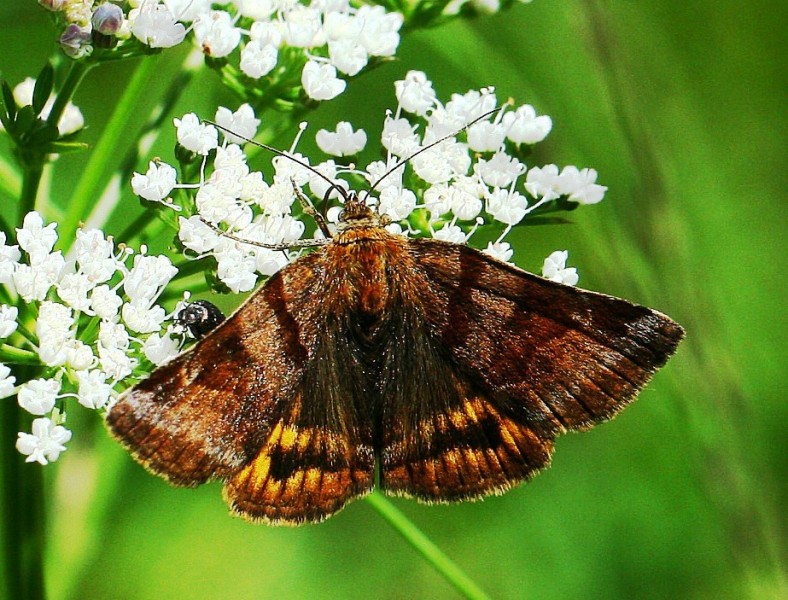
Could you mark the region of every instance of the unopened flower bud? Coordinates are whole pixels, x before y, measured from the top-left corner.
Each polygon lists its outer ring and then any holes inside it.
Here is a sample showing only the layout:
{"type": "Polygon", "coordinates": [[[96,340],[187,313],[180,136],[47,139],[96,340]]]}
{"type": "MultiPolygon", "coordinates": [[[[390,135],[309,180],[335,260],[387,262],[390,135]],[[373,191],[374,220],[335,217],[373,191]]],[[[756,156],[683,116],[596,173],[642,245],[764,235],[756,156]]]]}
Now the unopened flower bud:
{"type": "Polygon", "coordinates": [[[72,23],[64,31],[60,37],[59,42],[65,54],[72,58],[78,59],[84,57],[92,52],[91,37],[91,33],[82,29],[80,26],[72,23]]]}
{"type": "Polygon", "coordinates": [[[94,31],[104,35],[114,35],[119,31],[123,23],[124,17],[123,11],[119,6],[109,3],[100,4],[94,11],[91,20],[92,26],[94,31]]]}
{"type": "Polygon", "coordinates": [[[60,11],[63,7],[66,1],[67,0],[38,0],[39,5],[53,12],[60,11]]]}

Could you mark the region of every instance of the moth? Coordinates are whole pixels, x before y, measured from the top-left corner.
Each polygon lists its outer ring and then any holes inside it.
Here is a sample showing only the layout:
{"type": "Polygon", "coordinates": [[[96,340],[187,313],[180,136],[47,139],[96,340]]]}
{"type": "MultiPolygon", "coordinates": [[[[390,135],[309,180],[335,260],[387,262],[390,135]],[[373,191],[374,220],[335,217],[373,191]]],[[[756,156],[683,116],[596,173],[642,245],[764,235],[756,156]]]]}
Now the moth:
{"type": "Polygon", "coordinates": [[[212,329],[190,349],[155,370],[149,377],[123,395],[107,415],[109,429],[145,468],[177,485],[196,486],[214,478],[224,481],[223,495],[233,512],[251,521],[290,525],[321,521],[376,487],[385,494],[412,497],[428,503],[468,500],[504,492],[549,466],[556,436],[568,431],[585,430],[614,416],[633,400],[654,373],[673,354],[685,332],[665,314],[617,298],[549,281],[463,245],[431,239],[411,239],[387,232],[386,221],[354,193],[345,193],[344,206],[334,235],[313,252],[302,256],[268,279],[235,313],[212,329]]]}

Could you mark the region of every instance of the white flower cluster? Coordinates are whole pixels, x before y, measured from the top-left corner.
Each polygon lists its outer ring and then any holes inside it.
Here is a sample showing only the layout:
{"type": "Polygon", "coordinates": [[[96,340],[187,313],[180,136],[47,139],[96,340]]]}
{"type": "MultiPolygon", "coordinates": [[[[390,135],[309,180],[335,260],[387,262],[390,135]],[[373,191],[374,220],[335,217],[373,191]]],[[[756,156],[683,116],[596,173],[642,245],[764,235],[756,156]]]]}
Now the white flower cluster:
{"type": "MultiPolygon", "coordinates": [[[[180,216],[180,241],[198,257],[211,255],[218,261],[218,277],[233,291],[252,290],[259,275],[269,276],[299,254],[241,243],[237,240],[295,247],[306,226],[293,215],[297,197],[292,186],[308,187],[314,198],[324,198],[332,181],[346,189],[351,185],[337,175],[361,176],[373,189],[366,201],[391,219],[390,231],[407,235],[421,234],[465,244],[478,225],[497,222],[505,230],[484,252],[508,262],[514,253],[503,237],[531,212],[560,197],[581,204],[599,203],[607,188],[596,183],[596,170],[567,166],[561,170],[554,165],[528,167],[515,156],[517,147],[542,141],[553,127],[549,116],[538,116],[532,106],[498,108],[493,89],[482,89],[454,95],[445,105],[439,102],[429,80],[422,72],[411,72],[395,85],[399,107],[385,118],[381,141],[388,155],[386,160],[373,162],[363,170],[340,166],[332,159],[311,166],[308,158],[291,151],[272,160],[275,171],[271,182],[266,182],[261,172],[250,170],[240,143],[244,139],[226,133],[221,144],[217,128],[190,114],[175,120],[179,144],[214,164],[210,175],[198,183],[177,182],[177,170],[163,162],[151,162],[146,174],[136,173],[132,181],[133,192],[150,201],[171,203],[168,196],[174,187],[197,189],[192,206],[175,207],[193,216],[180,216]],[[222,235],[204,221],[227,230],[232,236],[222,235]],[[413,169],[394,166],[407,161],[413,169]]],[[[351,124],[341,121],[333,132],[320,130],[316,137],[319,147],[328,154],[342,156],[359,154],[367,141],[364,130],[354,130],[351,124]]],[[[260,122],[247,104],[233,113],[221,107],[214,118],[219,125],[246,138],[253,137],[260,122]]],[[[566,255],[552,254],[544,276],[572,285],[578,281],[575,270],[565,270],[566,255]]],[[[327,210],[328,221],[335,223],[342,203],[335,189],[331,194],[335,205],[327,210]]]]}
{"type": "Polygon", "coordinates": [[[173,338],[169,329],[161,332],[169,315],[156,302],[163,289],[178,271],[167,257],[146,255],[144,246],[138,255],[124,247],[118,248],[98,230],[79,230],[70,254],[64,257],[61,251],[52,251],[58,238],[55,224],[46,224],[38,213],[30,212],[17,232],[17,245],[7,245],[5,235],[0,232],[0,294],[9,304],[0,304],[0,338],[18,349],[35,355],[44,368],[45,376],[27,381],[18,386],[9,365],[0,363],[0,398],[16,393],[20,407],[39,418],[34,420],[32,434],[20,433],[17,448],[32,461],[44,464],[57,459],[72,434],[62,426],[66,416],[59,400],[74,396],[80,404],[91,409],[107,408],[116,396],[118,384],[132,374],[142,356],[158,365],[179,351],[180,340],[173,338]]]}
{"type": "Polygon", "coordinates": [[[349,0],[316,0],[304,3],[293,0],[235,0],[231,2],[213,2],[207,0],[134,0],[128,3],[132,7],[127,16],[117,4],[87,0],[46,0],[45,6],[66,16],[68,26],[60,38],[61,47],[72,57],[79,58],[92,52],[96,34],[112,37],[114,41],[134,39],[151,48],[167,48],[181,44],[191,32],[196,45],[205,55],[214,58],[227,58],[238,50],[238,69],[251,79],[259,79],[272,73],[279,63],[281,53],[286,52],[289,60],[301,65],[301,83],[307,95],[314,100],[328,100],[344,92],[347,83],[338,75],[355,76],[366,66],[371,58],[393,56],[399,44],[403,15],[387,11],[382,6],[352,5],[349,0]]]}

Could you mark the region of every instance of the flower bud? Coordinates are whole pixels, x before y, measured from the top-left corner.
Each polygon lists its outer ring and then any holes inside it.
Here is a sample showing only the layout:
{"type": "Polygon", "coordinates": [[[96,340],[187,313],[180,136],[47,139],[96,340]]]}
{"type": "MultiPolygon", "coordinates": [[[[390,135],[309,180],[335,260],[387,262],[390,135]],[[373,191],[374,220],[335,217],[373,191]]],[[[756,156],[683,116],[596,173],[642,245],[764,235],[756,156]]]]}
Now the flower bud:
{"type": "Polygon", "coordinates": [[[70,24],[64,31],[59,38],[59,42],[65,54],[72,58],[78,59],[92,53],[91,34],[75,24],[70,24]]]}
{"type": "Polygon", "coordinates": [[[100,5],[94,10],[91,20],[92,26],[94,31],[105,35],[115,35],[120,29],[124,20],[124,14],[121,8],[115,4],[105,3],[100,5]]]}
{"type": "Polygon", "coordinates": [[[60,11],[63,7],[66,1],[67,0],[38,0],[39,5],[53,12],[60,11]]]}

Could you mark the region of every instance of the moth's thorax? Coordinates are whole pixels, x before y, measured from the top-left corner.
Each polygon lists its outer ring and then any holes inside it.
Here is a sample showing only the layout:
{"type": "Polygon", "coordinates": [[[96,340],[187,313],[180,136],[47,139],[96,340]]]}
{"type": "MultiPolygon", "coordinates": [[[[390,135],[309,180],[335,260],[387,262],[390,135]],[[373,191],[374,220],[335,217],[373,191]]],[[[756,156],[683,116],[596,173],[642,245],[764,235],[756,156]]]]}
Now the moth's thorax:
{"type": "Polygon", "coordinates": [[[408,253],[406,239],[389,233],[382,226],[364,225],[355,225],[338,232],[326,249],[328,255],[326,279],[327,286],[330,291],[326,299],[332,309],[380,316],[403,292],[404,279],[412,270],[412,259],[408,253]]]}

